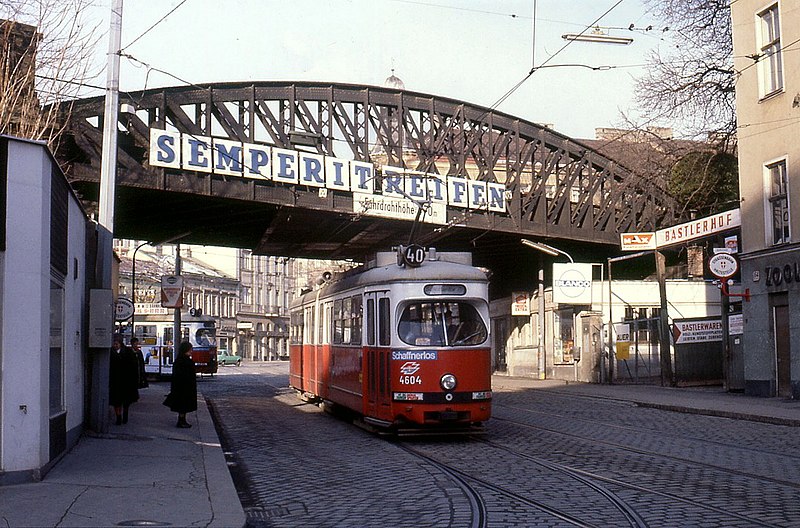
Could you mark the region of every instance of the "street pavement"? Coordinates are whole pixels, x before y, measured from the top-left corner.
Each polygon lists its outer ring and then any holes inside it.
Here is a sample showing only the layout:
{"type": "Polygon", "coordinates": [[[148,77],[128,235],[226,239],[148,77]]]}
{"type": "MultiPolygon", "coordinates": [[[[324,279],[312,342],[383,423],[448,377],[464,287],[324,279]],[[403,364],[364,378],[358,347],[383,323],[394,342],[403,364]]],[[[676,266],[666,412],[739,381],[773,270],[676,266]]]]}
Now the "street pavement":
{"type": "MultiPolygon", "coordinates": [[[[201,395],[197,412],[190,414],[191,429],[175,428],[176,415],[160,404],[169,388],[167,383],[151,383],[150,387],[141,391],[141,400],[132,406],[129,424],[111,427],[108,434],[100,435],[87,432],[40,482],[0,486],[0,526],[19,527],[138,526],[194,526],[239,528],[245,526],[246,519],[226,463],[225,457],[210,414],[201,395]]],[[[582,398],[599,398],[631,402],[648,407],[800,427],[800,401],[777,398],[755,398],[725,391],[718,387],[676,388],[647,385],[595,385],[549,380],[539,380],[493,376],[494,391],[508,392],[520,390],[545,389],[582,398]]]]}

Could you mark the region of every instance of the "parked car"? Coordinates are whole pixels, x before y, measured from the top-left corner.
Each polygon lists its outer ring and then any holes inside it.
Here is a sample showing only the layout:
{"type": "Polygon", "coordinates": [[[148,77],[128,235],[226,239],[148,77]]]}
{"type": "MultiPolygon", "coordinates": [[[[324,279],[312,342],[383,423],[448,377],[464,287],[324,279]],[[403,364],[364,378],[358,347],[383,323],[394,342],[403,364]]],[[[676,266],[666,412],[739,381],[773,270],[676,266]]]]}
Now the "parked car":
{"type": "Polygon", "coordinates": [[[240,356],[229,353],[226,349],[222,349],[218,351],[217,359],[220,366],[227,365],[231,365],[240,366],[242,362],[242,358],[240,356]]]}

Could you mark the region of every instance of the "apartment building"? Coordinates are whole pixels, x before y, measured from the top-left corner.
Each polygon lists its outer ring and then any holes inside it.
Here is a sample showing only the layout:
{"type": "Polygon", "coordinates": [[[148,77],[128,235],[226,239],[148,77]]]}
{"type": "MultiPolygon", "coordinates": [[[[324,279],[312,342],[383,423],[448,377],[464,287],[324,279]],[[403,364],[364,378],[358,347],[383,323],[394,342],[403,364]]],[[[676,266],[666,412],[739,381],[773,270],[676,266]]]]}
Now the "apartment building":
{"type": "Polygon", "coordinates": [[[800,397],[800,305],[800,143],[797,139],[800,135],[800,0],[739,0],[731,3],[734,50],[734,67],[738,76],[736,84],[742,224],[742,246],[741,263],[743,287],[750,289],[751,301],[743,303],[744,329],[743,337],[745,394],[762,396],[800,397]]]}

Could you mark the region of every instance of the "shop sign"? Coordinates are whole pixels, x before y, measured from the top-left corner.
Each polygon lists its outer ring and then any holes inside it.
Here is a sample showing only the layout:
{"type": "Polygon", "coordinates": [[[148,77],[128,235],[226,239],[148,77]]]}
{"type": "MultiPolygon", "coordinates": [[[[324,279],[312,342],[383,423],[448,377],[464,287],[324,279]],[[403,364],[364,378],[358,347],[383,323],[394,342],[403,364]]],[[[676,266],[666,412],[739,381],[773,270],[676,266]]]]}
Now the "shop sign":
{"type": "Polygon", "coordinates": [[[514,292],[512,295],[511,316],[529,316],[531,312],[530,307],[530,295],[526,292],[514,292]]]}
{"type": "Polygon", "coordinates": [[[800,262],[795,261],[794,263],[787,263],[782,266],[766,266],[764,271],[765,279],[765,286],[770,287],[781,286],[785,284],[787,286],[794,282],[800,283],[800,262]]]}
{"type": "Polygon", "coordinates": [[[676,244],[722,232],[734,228],[741,226],[741,217],[740,208],[731,210],[668,228],[656,231],[656,246],[659,248],[676,244]]]}
{"type": "Polygon", "coordinates": [[[631,337],[630,324],[627,323],[614,324],[616,339],[616,349],[615,354],[617,360],[625,360],[629,359],[630,353],[630,341],[631,337]]]}
{"type": "Polygon", "coordinates": [[[558,263],[553,265],[553,302],[561,304],[592,304],[592,265],[584,263],[574,263],[564,264],[558,263]]]}
{"type": "Polygon", "coordinates": [[[716,342],[722,340],[722,323],[720,319],[706,319],[702,320],[675,320],[672,326],[674,345],[683,344],[707,342],[716,342]]]}
{"type": "Polygon", "coordinates": [[[620,235],[621,239],[621,251],[631,251],[656,250],[656,236],[655,232],[642,232],[640,233],[623,233],[620,235]]]}

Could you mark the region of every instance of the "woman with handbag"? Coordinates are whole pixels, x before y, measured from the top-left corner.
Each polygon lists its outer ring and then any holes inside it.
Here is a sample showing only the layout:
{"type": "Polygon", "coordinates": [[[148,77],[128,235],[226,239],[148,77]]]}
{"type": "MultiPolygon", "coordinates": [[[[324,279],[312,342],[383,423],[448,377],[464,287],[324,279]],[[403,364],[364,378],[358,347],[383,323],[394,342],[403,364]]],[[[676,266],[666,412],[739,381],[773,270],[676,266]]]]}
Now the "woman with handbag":
{"type": "Polygon", "coordinates": [[[186,413],[197,411],[197,396],[196,373],[194,362],[191,356],[192,346],[188,341],[180,342],[177,356],[173,365],[171,384],[171,390],[164,402],[172,411],[178,413],[177,428],[190,428],[191,426],[186,419],[186,413]]]}

